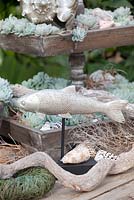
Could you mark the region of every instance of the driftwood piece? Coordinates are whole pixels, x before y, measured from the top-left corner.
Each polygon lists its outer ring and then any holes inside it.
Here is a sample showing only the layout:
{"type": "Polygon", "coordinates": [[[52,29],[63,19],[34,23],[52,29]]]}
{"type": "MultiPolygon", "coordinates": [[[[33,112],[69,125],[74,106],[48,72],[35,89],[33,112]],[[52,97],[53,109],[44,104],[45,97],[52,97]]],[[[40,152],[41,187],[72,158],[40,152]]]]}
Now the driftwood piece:
{"type": "MultiPolygon", "coordinates": [[[[80,93],[86,96],[88,96],[94,98],[96,100],[104,102],[107,102],[119,99],[120,98],[118,98],[112,94],[106,91],[102,90],[86,90],[85,88],[81,87],[79,90],[80,93]]],[[[11,87],[13,91],[14,96],[16,97],[20,97],[26,94],[29,94],[35,91],[36,90],[34,90],[27,88],[24,86],[17,84],[13,85],[11,87]]],[[[134,104],[132,104],[128,103],[124,111],[125,111],[127,115],[128,113],[128,116],[133,117],[134,117],[134,104]]]]}
{"type": "Polygon", "coordinates": [[[134,144],[132,148],[129,152],[125,152],[119,155],[118,159],[115,161],[114,160],[115,164],[114,167],[110,170],[109,174],[118,174],[128,170],[129,169],[134,167],[134,144]]]}
{"type": "Polygon", "coordinates": [[[90,170],[85,174],[83,175],[75,175],[62,169],[50,156],[43,152],[37,152],[30,155],[17,161],[12,164],[8,165],[0,165],[0,178],[1,178],[5,179],[10,177],[18,171],[29,167],[38,166],[44,167],[48,169],[59,181],[62,184],[66,187],[72,188],[73,189],[77,191],[90,191],[96,188],[104,179],[107,175],[108,174],[117,174],[125,171],[129,169],[134,167],[134,145],[133,147],[129,152],[123,153],[120,155],[118,160],[116,161],[109,160],[105,159],[101,160],[90,170]]]}
{"type": "Polygon", "coordinates": [[[18,171],[29,167],[38,166],[44,167],[48,169],[58,180],[58,181],[66,187],[72,188],[73,189],[77,191],[90,191],[92,190],[102,182],[110,170],[114,163],[108,160],[102,160],[96,164],[93,168],[83,175],[75,175],[68,172],[61,168],[50,156],[43,152],[36,152],[9,165],[0,165],[0,178],[1,178],[5,179],[10,177],[18,171]]]}

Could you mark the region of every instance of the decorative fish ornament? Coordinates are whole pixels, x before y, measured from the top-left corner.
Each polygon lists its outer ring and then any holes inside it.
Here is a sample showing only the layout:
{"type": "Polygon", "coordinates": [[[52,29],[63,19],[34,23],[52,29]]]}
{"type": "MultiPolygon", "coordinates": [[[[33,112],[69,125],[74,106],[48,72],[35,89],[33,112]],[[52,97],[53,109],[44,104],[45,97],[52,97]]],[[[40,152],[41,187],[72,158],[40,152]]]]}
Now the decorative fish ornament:
{"type": "Polygon", "coordinates": [[[31,21],[36,24],[40,23],[51,22],[53,21],[56,16],[61,22],[65,22],[69,20],[71,16],[76,14],[77,6],[77,0],[17,0],[21,2],[20,3],[22,10],[22,15],[25,16],[31,21]]]}
{"type": "Polygon", "coordinates": [[[100,112],[105,114],[112,119],[118,122],[123,123],[125,120],[121,110],[125,108],[127,104],[127,100],[118,100],[106,103],[101,102],[88,97],[82,95],[76,92],[75,86],[70,86],[60,90],[47,89],[38,91],[31,94],[25,95],[15,100],[14,101],[14,105],[19,108],[23,110],[33,112],[37,112],[54,115],[62,114],[65,118],[67,115],[65,114],[88,114],[93,113],[100,112]]]}
{"type": "Polygon", "coordinates": [[[61,160],[64,164],[66,163],[71,164],[75,164],[84,162],[88,160],[89,158],[94,157],[95,157],[96,153],[94,149],[90,147],[86,144],[84,143],[80,143],[82,144],[77,145],[74,149],[68,152],[61,160]]]}

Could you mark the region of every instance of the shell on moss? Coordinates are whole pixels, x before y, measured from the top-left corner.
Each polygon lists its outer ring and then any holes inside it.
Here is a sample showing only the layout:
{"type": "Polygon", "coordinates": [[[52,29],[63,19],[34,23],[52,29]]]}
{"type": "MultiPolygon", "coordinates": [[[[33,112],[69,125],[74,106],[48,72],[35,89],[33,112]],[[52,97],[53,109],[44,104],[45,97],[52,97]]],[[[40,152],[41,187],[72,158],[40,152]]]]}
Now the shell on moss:
{"type": "Polygon", "coordinates": [[[60,21],[65,22],[73,15],[75,15],[77,7],[77,0],[19,0],[21,5],[22,11],[22,15],[25,16],[31,21],[36,24],[47,22],[52,22],[57,14],[57,17],[60,21]]]}
{"type": "Polygon", "coordinates": [[[88,145],[84,143],[80,143],[82,144],[77,145],[74,149],[68,152],[61,160],[64,164],[67,163],[72,164],[81,163],[87,161],[89,158],[94,157],[95,157],[96,153],[94,149],[93,148],[88,146],[88,145]]]}

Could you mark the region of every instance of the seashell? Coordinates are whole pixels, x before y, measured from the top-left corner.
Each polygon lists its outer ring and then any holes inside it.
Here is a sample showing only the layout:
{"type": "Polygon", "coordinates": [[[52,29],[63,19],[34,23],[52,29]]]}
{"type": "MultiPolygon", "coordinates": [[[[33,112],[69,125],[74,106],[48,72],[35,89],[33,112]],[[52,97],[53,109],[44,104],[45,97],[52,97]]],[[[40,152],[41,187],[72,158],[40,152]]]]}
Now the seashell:
{"type": "Polygon", "coordinates": [[[40,130],[43,132],[50,130],[51,130],[50,123],[48,122],[46,122],[42,127],[40,130]]]}
{"type": "Polygon", "coordinates": [[[75,0],[68,0],[70,1],[64,0],[57,0],[57,12],[56,10],[57,14],[57,18],[62,22],[64,22],[68,21],[68,20],[70,17],[75,15],[76,14],[77,6],[77,1],[75,0]]]}
{"type": "Polygon", "coordinates": [[[20,0],[20,2],[22,9],[22,15],[27,17],[28,19],[34,23],[38,24],[39,23],[49,22],[53,21],[54,18],[56,14],[56,0],[20,0]]]}
{"type": "Polygon", "coordinates": [[[58,7],[63,7],[70,8],[74,7],[75,4],[76,6],[77,1],[75,0],[57,0],[57,2],[56,2],[58,7]]]}
{"type": "Polygon", "coordinates": [[[88,147],[88,145],[84,143],[81,143],[72,150],[65,155],[61,160],[64,164],[67,163],[74,164],[81,163],[88,160],[89,158],[94,157],[96,153],[94,149],[90,147],[88,147]]]}
{"type": "Polygon", "coordinates": [[[70,18],[72,14],[72,10],[69,8],[58,8],[57,11],[57,17],[61,22],[65,22],[70,18]]]}
{"type": "Polygon", "coordinates": [[[96,155],[95,158],[95,159],[97,162],[103,159],[116,160],[117,160],[118,157],[113,154],[103,150],[99,150],[96,155]]]}
{"type": "Polygon", "coordinates": [[[76,14],[77,4],[77,0],[20,0],[20,4],[22,8],[22,15],[25,16],[31,21],[36,24],[48,22],[52,22],[57,14],[58,19],[63,22],[66,22],[71,16],[76,14]]]}

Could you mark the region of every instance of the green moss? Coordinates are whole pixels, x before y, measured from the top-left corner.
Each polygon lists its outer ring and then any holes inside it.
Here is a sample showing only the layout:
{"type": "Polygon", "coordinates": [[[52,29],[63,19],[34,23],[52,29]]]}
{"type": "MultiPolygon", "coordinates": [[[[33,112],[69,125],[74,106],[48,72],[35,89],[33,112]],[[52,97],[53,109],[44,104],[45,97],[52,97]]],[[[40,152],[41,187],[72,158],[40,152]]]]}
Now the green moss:
{"type": "Polygon", "coordinates": [[[34,168],[30,168],[17,173],[12,178],[4,180],[2,179],[0,179],[0,200],[29,200],[34,199],[36,200],[41,198],[48,192],[52,189],[55,183],[55,177],[46,169],[38,167],[34,168]]]}

